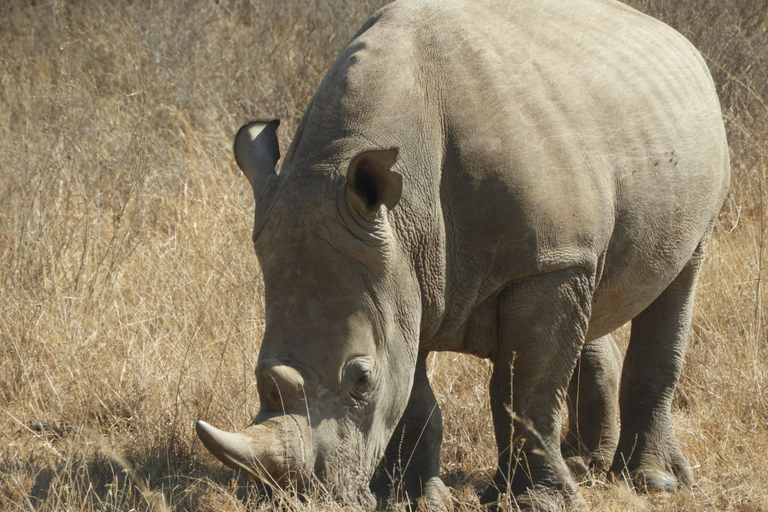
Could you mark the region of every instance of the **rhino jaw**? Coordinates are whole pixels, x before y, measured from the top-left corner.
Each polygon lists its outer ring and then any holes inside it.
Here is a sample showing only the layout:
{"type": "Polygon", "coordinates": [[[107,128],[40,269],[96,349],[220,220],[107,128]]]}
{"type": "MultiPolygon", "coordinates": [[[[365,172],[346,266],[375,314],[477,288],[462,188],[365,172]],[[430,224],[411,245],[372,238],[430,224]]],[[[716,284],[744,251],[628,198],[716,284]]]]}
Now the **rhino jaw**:
{"type": "Polygon", "coordinates": [[[196,421],[196,433],[203,444],[214,456],[226,465],[253,480],[271,486],[275,485],[283,488],[302,485],[303,481],[302,475],[303,459],[300,454],[303,450],[296,450],[296,439],[286,438],[285,432],[273,425],[252,425],[240,433],[231,433],[220,430],[203,421],[196,421]]]}

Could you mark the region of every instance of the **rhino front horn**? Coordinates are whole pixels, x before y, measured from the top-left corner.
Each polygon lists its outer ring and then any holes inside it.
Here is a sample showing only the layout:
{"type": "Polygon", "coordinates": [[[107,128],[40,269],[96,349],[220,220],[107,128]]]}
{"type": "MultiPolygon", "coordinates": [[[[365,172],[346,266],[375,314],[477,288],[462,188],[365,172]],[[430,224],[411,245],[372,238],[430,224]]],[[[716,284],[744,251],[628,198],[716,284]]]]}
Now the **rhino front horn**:
{"type": "Polygon", "coordinates": [[[302,436],[293,436],[296,423],[294,419],[288,421],[294,425],[293,429],[287,425],[284,419],[276,418],[257,425],[251,425],[240,433],[231,433],[220,430],[203,421],[196,421],[196,433],[203,444],[214,456],[226,465],[253,480],[282,487],[300,483],[298,478],[303,460],[303,446],[297,445],[302,436]]]}
{"type": "Polygon", "coordinates": [[[243,473],[252,479],[260,479],[259,458],[253,442],[242,434],[234,434],[220,430],[203,421],[196,421],[196,432],[199,438],[205,446],[215,457],[228,466],[243,473]]]}

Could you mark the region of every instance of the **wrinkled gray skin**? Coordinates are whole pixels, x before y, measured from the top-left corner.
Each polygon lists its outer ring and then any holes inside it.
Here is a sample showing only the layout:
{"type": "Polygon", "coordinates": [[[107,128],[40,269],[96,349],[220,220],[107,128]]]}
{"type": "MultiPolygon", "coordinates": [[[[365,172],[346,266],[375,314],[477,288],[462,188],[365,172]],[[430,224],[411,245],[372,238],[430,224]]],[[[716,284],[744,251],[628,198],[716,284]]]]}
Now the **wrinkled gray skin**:
{"type": "Polygon", "coordinates": [[[254,244],[266,285],[266,326],[256,375],[262,408],[252,425],[239,434],[228,434],[199,421],[198,433],[208,448],[224,462],[269,485],[302,487],[313,474],[342,499],[372,503],[392,495],[423,498],[431,508],[451,509],[450,496],[439,477],[440,414],[427,378],[425,360],[430,351],[457,351],[493,360],[490,391],[500,468],[483,500],[490,502],[509,490],[519,502],[552,508],[561,500],[578,504],[581,498],[560,452],[561,409],[570,395],[571,431],[564,445],[567,455],[629,475],[641,487],[670,490],[692,481],[692,472],[670,427],[671,401],[680,371],[703,248],[729,187],[729,160],[720,108],[706,64],[690,43],[674,30],[612,0],[412,1],[395,2],[374,15],[340,54],[309,105],[278,174],[277,122],[247,124],[235,140],[236,160],[251,182],[255,198],[254,244]],[[614,420],[620,362],[609,333],[632,320],[631,340],[621,372],[620,435],[614,420]],[[581,353],[581,366],[569,395],[569,383],[581,353]],[[390,475],[402,482],[390,490],[390,475]]]}

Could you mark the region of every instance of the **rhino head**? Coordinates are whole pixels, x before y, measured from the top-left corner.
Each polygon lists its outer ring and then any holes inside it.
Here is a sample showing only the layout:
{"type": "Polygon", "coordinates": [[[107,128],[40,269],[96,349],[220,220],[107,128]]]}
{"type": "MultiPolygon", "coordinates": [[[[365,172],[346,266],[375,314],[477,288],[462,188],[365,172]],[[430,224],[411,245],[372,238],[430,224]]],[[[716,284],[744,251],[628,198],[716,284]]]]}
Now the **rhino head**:
{"type": "Polygon", "coordinates": [[[279,155],[275,121],[246,124],[235,137],[235,158],[253,187],[256,205],[253,242],[265,280],[266,324],[256,373],[261,409],[251,425],[239,433],[222,432],[200,420],[196,432],[207,448],[224,463],[269,486],[301,488],[315,477],[344,500],[371,499],[368,485],[407,403],[412,384],[417,351],[420,315],[418,286],[413,269],[393,233],[388,213],[399,202],[403,177],[393,169],[397,161],[397,149],[350,150],[347,155],[310,163],[286,160],[279,175],[274,172],[279,155]]]}

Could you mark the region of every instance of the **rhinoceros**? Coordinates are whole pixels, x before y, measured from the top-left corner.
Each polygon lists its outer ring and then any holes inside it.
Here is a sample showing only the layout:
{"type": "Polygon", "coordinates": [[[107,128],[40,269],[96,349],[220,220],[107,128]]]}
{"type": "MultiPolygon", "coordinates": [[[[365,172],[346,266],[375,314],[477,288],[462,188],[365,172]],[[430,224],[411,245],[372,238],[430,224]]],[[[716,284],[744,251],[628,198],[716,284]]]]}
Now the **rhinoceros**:
{"type": "Polygon", "coordinates": [[[584,408],[571,399],[576,453],[600,461],[645,488],[668,490],[692,483],[692,471],[671,428],[671,401],[680,374],[703,251],[729,187],[729,156],[720,106],[706,63],[692,45],[674,29],[613,0],[403,0],[384,7],[366,22],[332,65],[306,110],[278,172],[277,120],[247,123],[236,136],[233,152],[256,197],[253,241],[265,284],[265,326],[256,372],[261,408],[252,424],[239,433],[227,433],[200,421],[196,431],[207,448],[224,463],[271,486],[292,487],[319,480],[340,499],[382,503],[396,491],[434,508],[451,509],[451,496],[440,477],[441,415],[428,379],[425,361],[431,351],[455,351],[489,359],[494,363],[489,392],[498,453],[498,470],[482,501],[495,502],[503,492],[521,503],[552,495],[555,504],[582,500],[560,449],[562,412],[579,357],[584,408]],[[622,369],[610,334],[631,320],[631,336],[622,369]],[[620,434],[615,425],[616,400],[620,411],[620,434]]]}

